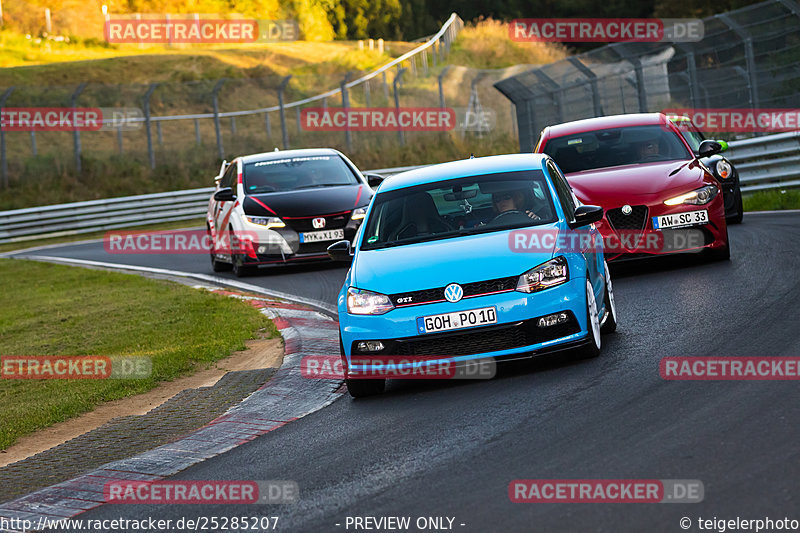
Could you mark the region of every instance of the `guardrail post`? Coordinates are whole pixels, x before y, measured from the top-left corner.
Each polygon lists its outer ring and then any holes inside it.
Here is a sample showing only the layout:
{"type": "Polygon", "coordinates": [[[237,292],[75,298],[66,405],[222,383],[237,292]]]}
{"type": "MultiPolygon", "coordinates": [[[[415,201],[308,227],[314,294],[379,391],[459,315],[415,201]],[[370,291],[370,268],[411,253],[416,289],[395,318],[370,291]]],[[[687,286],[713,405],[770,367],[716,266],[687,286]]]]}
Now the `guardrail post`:
{"type": "Polygon", "coordinates": [[[431,48],[432,61],[433,67],[437,67],[437,53],[436,51],[437,41],[433,41],[431,48]]]}
{"type": "MultiPolygon", "coordinates": [[[[345,112],[345,116],[347,116],[347,110],[349,107],[349,97],[347,85],[353,72],[348,71],[345,75],[340,85],[342,100],[342,106],[345,112]]],[[[345,129],[345,139],[348,152],[352,152],[352,134],[348,126],[345,129]]]]}
{"type": "Polygon", "coordinates": [[[389,100],[389,94],[388,89],[387,76],[386,71],[383,71],[382,75],[383,83],[383,87],[385,99],[388,104],[389,100]]]}
{"type": "Polygon", "coordinates": [[[364,83],[364,87],[365,103],[366,107],[371,107],[370,88],[370,80],[368,80],[364,83]]]}
{"type": "Polygon", "coordinates": [[[221,129],[219,113],[218,98],[218,94],[227,78],[223,78],[218,80],[212,91],[212,98],[214,118],[216,140],[218,151],[218,155],[220,159],[224,159],[224,151],[221,133],[221,129]]]}
{"type": "Polygon", "coordinates": [[[289,141],[285,113],[285,109],[283,93],[292,76],[288,74],[281,82],[278,88],[278,94],[281,124],[283,147],[284,150],[289,149],[289,141]]]}
{"type": "MultiPolygon", "coordinates": [[[[8,188],[9,184],[8,175],[8,170],[6,149],[5,130],[0,127],[0,165],[2,168],[2,172],[3,188],[8,188]]],[[[0,98],[0,113],[5,105],[6,101],[14,90],[14,86],[7,89],[0,98]]]]}
{"type": "MultiPolygon", "coordinates": [[[[76,127],[73,131],[74,151],[77,174],[81,174],[81,150],[80,133],[76,127]]],[[[85,88],[87,82],[82,82],[71,96],[71,100],[70,104],[73,111],[77,106],[77,99],[85,88]]]]}
{"type": "Polygon", "coordinates": [[[421,55],[422,59],[424,75],[426,78],[429,74],[429,71],[427,55],[427,50],[423,50],[421,55]]]}
{"type": "Polygon", "coordinates": [[[150,101],[152,94],[158,86],[158,83],[151,83],[143,98],[143,103],[145,119],[145,125],[147,141],[148,157],[151,169],[155,169],[155,157],[153,147],[152,139],[151,122],[150,101]]]}
{"type": "Polygon", "coordinates": [[[235,137],[237,134],[237,129],[235,117],[230,117],[231,134],[235,137]]]}
{"type": "Polygon", "coordinates": [[[298,135],[302,134],[301,121],[301,111],[299,106],[295,106],[296,114],[296,127],[298,135]]]}
{"type": "MultiPolygon", "coordinates": [[[[394,79],[393,84],[395,107],[396,111],[399,113],[400,106],[399,101],[398,84],[401,80],[406,68],[400,68],[397,73],[394,79]]],[[[398,139],[401,145],[405,145],[405,140],[403,128],[398,125],[398,139]]]]}
{"type": "Polygon", "coordinates": [[[32,129],[30,133],[31,141],[32,156],[37,156],[37,145],[35,131],[32,129]]]}
{"type": "Polygon", "coordinates": [[[123,141],[122,128],[118,126],[117,131],[117,138],[118,150],[120,154],[124,154],[123,141]]]}
{"type": "Polygon", "coordinates": [[[163,147],[163,141],[162,128],[161,121],[156,121],[157,135],[157,139],[159,147],[163,147]]]}
{"type": "Polygon", "coordinates": [[[194,124],[196,143],[199,147],[201,144],[201,139],[199,125],[199,119],[194,119],[194,124]]]}
{"type": "Polygon", "coordinates": [[[445,100],[443,90],[443,78],[446,74],[450,67],[449,65],[444,67],[438,77],[439,104],[440,109],[445,107],[445,100]]]}
{"type": "Polygon", "coordinates": [[[268,140],[269,139],[270,139],[272,134],[271,131],[271,124],[270,119],[269,112],[265,112],[264,116],[265,118],[265,128],[268,140]]]}

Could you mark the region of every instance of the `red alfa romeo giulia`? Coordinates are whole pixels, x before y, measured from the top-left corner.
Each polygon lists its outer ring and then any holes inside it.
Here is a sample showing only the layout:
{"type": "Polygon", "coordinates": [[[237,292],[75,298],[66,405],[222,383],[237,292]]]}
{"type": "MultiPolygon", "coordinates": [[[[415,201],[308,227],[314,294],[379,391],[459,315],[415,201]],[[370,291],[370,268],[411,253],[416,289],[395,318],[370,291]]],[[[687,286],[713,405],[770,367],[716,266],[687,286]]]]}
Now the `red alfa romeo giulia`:
{"type": "Polygon", "coordinates": [[[545,127],[534,151],[549,154],[565,174],[577,197],[586,204],[603,206],[606,215],[596,224],[604,238],[610,259],[622,259],[681,252],[703,252],[715,259],[729,259],[730,253],[721,184],[700,160],[723,150],[718,141],[704,140],[695,154],[677,128],[663,113],[648,113],[593,118],[545,127]]]}

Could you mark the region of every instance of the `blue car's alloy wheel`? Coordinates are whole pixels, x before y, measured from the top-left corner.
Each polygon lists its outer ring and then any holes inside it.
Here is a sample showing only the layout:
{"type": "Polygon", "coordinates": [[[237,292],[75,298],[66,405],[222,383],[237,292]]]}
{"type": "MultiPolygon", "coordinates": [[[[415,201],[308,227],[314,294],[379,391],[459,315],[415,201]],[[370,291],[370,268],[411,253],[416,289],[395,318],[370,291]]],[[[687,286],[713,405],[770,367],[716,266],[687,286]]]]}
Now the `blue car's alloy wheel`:
{"type": "Polygon", "coordinates": [[[588,336],[586,346],[582,348],[579,355],[583,358],[590,358],[599,356],[601,346],[600,329],[600,322],[597,304],[591,282],[587,279],[586,283],[588,336]]]}
{"type": "Polygon", "coordinates": [[[604,262],[605,272],[605,306],[606,308],[604,320],[601,327],[601,333],[611,333],[615,331],[617,326],[617,312],[613,290],[613,285],[607,263],[604,262]]]}

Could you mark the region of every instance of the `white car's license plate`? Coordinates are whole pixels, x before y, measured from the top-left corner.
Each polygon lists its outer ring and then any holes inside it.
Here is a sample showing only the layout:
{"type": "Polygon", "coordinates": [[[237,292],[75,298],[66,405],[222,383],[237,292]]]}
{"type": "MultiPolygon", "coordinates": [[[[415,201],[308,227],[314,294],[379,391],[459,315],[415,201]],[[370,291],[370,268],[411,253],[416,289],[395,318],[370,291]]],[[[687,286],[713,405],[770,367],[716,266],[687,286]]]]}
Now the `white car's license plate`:
{"type": "Polygon", "coordinates": [[[497,321],[495,306],[475,309],[420,317],[417,317],[417,327],[420,334],[451,330],[496,323],[497,321]]]}
{"type": "Polygon", "coordinates": [[[708,211],[706,210],[693,211],[652,217],[652,220],[654,229],[660,229],[701,224],[705,224],[709,222],[708,211]]]}
{"type": "Polygon", "coordinates": [[[328,230],[312,232],[300,233],[299,239],[301,243],[315,242],[337,240],[344,239],[344,229],[336,229],[334,230],[328,230]]]}

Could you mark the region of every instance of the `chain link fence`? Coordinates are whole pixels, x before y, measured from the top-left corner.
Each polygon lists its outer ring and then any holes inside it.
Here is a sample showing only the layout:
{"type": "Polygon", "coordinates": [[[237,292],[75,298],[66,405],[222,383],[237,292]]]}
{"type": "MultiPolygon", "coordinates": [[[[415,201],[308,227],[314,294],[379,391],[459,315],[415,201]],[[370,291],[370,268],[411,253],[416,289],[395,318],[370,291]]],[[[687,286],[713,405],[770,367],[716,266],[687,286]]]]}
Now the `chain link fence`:
{"type": "Polygon", "coordinates": [[[548,125],[597,116],[691,108],[696,109],[731,109],[800,108],[800,4],[792,0],[772,0],[704,19],[704,38],[697,42],[675,43],[628,42],[612,44],[507,78],[494,85],[516,106],[519,129],[520,151],[532,151],[541,130],[548,125]]]}
{"type": "MultiPolygon", "coordinates": [[[[15,87],[0,89],[0,108],[103,108],[104,124],[100,131],[0,131],[0,160],[3,188],[14,187],[14,177],[37,165],[64,167],[81,174],[88,161],[115,161],[115,156],[124,156],[125,164],[138,164],[151,168],[176,157],[230,158],[241,154],[280,149],[326,146],[352,151],[355,145],[360,149],[378,150],[397,142],[398,132],[325,132],[304,130],[301,121],[301,110],[312,107],[391,107],[418,105],[437,106],[441,100],[434,95],[426,99],[425,85],[433,85],[464,21],[454,13],[437,34],[380,68],[369,72],[351,71],[341,78],[311,70],[292,76],[271,75],[259,78],[225,78],[214,80],[157,83],[146,85],[81,84],[77,86],[15,87]],[[323,94],[312,94],[305,87],[334,86],[323,94]],[[114,108],[116,116],[104,112],[114,108]]],[[[363,46],[366,52],[373,48],[373,42],[363,46]]],[[[403,131],[398,133],[404,143],[403,131]]]]}

